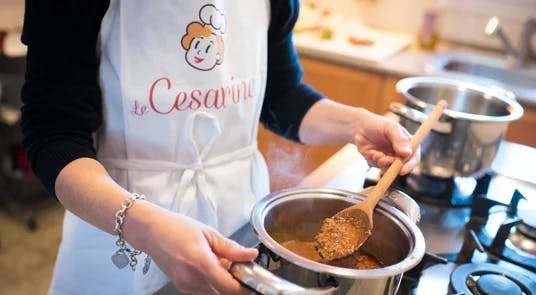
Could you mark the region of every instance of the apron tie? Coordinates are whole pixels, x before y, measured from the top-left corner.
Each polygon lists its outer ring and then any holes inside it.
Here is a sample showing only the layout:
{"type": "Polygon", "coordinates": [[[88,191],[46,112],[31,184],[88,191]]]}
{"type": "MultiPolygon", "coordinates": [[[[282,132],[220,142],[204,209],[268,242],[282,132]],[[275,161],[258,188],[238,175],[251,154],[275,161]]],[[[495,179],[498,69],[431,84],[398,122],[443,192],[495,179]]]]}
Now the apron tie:
{"type": "Polygon", "coordinates": [[[208,183],[206,179],[206,176],[203,170],[197,167],[195,168],[191,168],[185,169],[179,182],[178,188],[173,201],[174,205],[176,211],[187,215],[191,215],[193,206],[196,201],[197,197],[209,205],[210,212],[206,215],[215,223],[214,226],[217,226],[217,205],[211,194],[208,183]]]}
{"type": "Polygon", "coordinates": [[[214,167],[253,156],[257,149],[256,142],[242,148],[220,155],[208,158],[207,157],[216,140],[221,133],[221,129],[217,120],[213,115],[203,112],[198,112],[190,115],[187,119],[184,126],[187,136],[182,143],[190,151],[189,156],[192,160],[190,164],[186,164],[169,161],[157,160],[135,159],[98,158],[105,167],[139,171],[183,171],[178,181],[178,185],[171,202],[171,209],[194,218],[202,220],[208,225],[218,228],[217,207],[216,197],[207,178],[206,169],[214,167]],[[200,144],[200,139],[194,131],[198,127],[202,129],[203,135],[208,137],[204,144],[200,144]]]}
{"type": "Polygon", "coordinates": [[[210,226],[218,227],[217,206],[212,192],[206,178],[204,162],[214,143],[221,133],[221,129],[218,121],[216,117],[206,112],[196,112],[187,117],[184,128],[188,135],[188,141],[194,157],[192,165],[185,169],[179,181],[178,187],[172,202],[176,211],[190,216],[200,218],[202,214],[204,219],[210,226]],[[203,135],[208,136],[208,141],[201,146],[198,142],[198,138],[194,132],[195,128],[199,126],[202,130],[203,135]],[[203,203],[207,204],[209,208],[203,207],[203,203]],[[191,212],[197,209],[196,212],[191,212]],[[199,208],[200,206],[205,208],[199,208]]]}

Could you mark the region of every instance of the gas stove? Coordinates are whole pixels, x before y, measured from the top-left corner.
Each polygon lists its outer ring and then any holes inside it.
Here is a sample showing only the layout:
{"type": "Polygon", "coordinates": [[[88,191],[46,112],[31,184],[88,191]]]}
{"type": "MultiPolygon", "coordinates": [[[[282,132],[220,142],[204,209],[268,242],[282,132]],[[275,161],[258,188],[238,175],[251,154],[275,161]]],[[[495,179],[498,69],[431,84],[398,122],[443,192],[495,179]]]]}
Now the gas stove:
{"type": "Polygon", "coordinates": [[[534,218],[536,211],[536,204],[523,196],[519,190],[514,190],[509,203],[503,203],[485,195],[481,195],[475,198],[472,203],[468,221],[465,227],[462,245],[457,252],[435,254],[427,253],[420,264],[413,270],[405,274],[405,279],[401,292],[407,294],[536,294],[536,242],[534,218]]]}
{"type": "MultiPolygon", "coordinates": [[[[393,186],[405,192],[417,201],[421,209],[421,220],[418,225],[425,238],[427,252],[420,265],[406,273],[398,294],[536,294],[536,182],[521,169],[517,175],[513,173],[512,166],[525,167],[518,161],[508,161],[513,153],[510,145],[505,145],[505,151],[500,157],[497,162],[489,172],[478,178],[458,178],[442,179],[414,173],[407,176],[397,178],[393,186]]],[[[365,186],[374,185],[379,177],[379,171],[368,170],[365,186]]],[[[529,159],[536,157],[536,150],[530,150],[531,154],[516,155],[518,159],[523,156],[529,159]]]]}

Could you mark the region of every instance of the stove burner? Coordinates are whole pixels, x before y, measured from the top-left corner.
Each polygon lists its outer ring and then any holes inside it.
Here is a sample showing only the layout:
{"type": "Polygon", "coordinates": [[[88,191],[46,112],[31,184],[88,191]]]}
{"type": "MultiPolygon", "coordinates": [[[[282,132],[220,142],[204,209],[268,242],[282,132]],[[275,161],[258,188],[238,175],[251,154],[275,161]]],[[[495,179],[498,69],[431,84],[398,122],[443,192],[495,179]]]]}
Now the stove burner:
{"type": "Polygon", "coordinates": [[[519,224],[517,229],[509,235],[508,239],[512,244],[514,246],[518,249],[522,251],[521,255],[526,256],[530,258],[530,254],[534,258],[535,255],[536,257],[536,241],[528,237],[522,233],[520,231],[519,224]]]}
{"type": "Polygon", "coordinates": [[[487,192],[491,177],[490,173],[486,174],[479,179],[464,177],[440,178],[423,174],[417,174],[413,173],[403,177],[398,177],[395,181],[394,186],[410,195],[419,201],[422,201],[434,205],[452,207],[466,206],[470,205],[474,197],[487,192]]]}
{"type": "Polygon", "coordinates": [[[513,266],[507,267],[502,267],[501,265],[486,263],[467,263],[459,266],[452,272],[450,282],[451,287],[454,292],[467,295],[474,294],[534,294],[536,291],[536,276],[535,274],[521,268],[513,266]]]}
{"type": "Polygon", "coordinates": [[[532,271],[536,273],[536,240],[530,235],[535,234],[533,225],[535,212],[534,209],[526,210],[534,207],[519,203],[527,199],[516,189],[509,204],[500,202],[493,199],[482,196],[475,198],[472,204],[470,220],[467,224],[468,229],[474,230],[479,240],[486,250],[492,259],[497,259],[504,260],[532,271]]]}
{"type": "Polygon", "coordinates": [[[518,231],[522,234],[535,241],[536,241],[536,210],[519,210],[518,215],[521,219],[521,221],[517,226],[518,231]]]}
{"type": "Polygon", "coordinates": [[[510,234],[508,238],[511,243],[517,248],[530,255],[536,256],[536,211],[532,210],[518,210],[518,217],[520,218],[520,222],[516,225],[516,229],[510,234]]]}
{"type": "Polygon", "coordinates": [[[521,295],[523,290],[513,281],[503,276],[495,274],[486,274],[481,276],[476,283],[477,290],[486,295],[500,294],[521,295]]]}

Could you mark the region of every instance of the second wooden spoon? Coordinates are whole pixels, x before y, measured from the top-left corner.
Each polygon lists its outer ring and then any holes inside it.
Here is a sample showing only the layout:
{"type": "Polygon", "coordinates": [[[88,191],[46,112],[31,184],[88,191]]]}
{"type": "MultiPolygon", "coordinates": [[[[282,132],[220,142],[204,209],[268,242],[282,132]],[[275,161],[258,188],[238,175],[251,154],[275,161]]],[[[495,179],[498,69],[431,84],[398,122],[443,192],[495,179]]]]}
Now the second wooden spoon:
{"type": "MultiPolygon", "coordinates": [[[[373,221],[372,217],[375,206],[398,175],[404,164],[410,157],[403,159],[398,157],[393,162],[364,201],[347,208],[339,212],[333,216],[325,219],[318,234],[316,235],[315,239],[317,243],[317,250],[321,257],[329,261],[345,257],[357,251],[361,246],[370,236],[373,226],[373,221]]],[[[418,147],[420,143],[430,131],[433,125],[439,118],[447,105],[446,101],[440,100],[428,117],[421,125],[415,133],[410,142],[410,146],[414,152],[418,147]]]]}

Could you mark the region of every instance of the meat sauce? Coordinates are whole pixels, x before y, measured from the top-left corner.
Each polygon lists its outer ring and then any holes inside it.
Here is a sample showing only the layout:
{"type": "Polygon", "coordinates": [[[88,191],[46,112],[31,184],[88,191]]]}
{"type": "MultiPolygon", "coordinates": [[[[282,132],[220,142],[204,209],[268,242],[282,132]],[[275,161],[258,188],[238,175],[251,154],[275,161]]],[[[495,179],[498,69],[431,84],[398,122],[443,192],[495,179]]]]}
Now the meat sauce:
{"type": "Polygon", "coordinates": [[[330,261],[325,260],[318,254],[316,241],[306,241],[290,240],[282,243],[281,245],[290,251],[298,255],[313,261],[338,267],[357,269],[374,269],[383,267],[382,263],[370,255],[361,250],[359,250],[348,256],[343,258],[330,261]]]}
{"type": "Polygon", "coordinates": [[[355,253],[368,238],[370,234],[368,221],[368,217],[366,216],[357,216],[360,218],[355,218],[355,216],[335,216],[330,218],[326,218],[322,225],[320,230],[315,239],[317,243],[317,250],[321,257],[328,261],[340,259],[355,253]]]}

